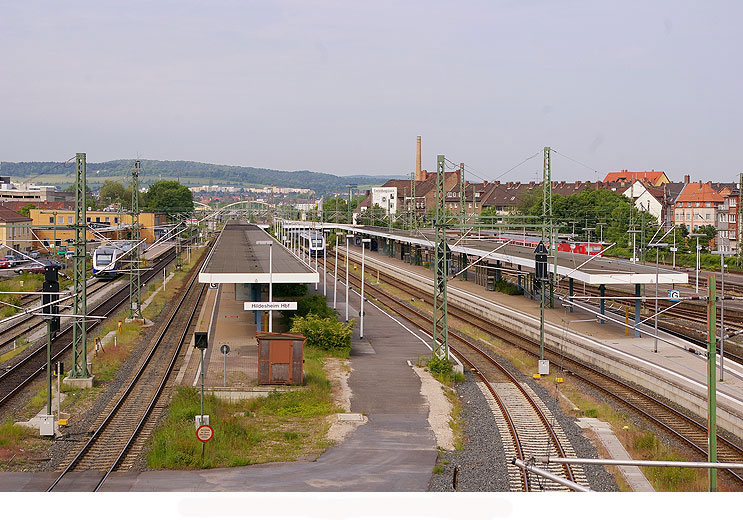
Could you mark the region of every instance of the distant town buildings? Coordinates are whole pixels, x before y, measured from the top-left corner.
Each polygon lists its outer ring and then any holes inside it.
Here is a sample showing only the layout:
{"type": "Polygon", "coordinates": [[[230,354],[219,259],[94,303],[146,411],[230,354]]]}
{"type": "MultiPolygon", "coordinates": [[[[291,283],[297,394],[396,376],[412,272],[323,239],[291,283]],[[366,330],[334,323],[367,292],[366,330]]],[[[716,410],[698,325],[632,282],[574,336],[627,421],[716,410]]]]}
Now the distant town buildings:
{"type": "Polygon", "coordinates": [[[20,184],[12,183],[9,177],[0,177],[0,203],[5,202],[43,203],[48,202],[74,202],[75,193],[70,192],[60,191],[54,186],[49,186],[21,183],[20,184]]]}

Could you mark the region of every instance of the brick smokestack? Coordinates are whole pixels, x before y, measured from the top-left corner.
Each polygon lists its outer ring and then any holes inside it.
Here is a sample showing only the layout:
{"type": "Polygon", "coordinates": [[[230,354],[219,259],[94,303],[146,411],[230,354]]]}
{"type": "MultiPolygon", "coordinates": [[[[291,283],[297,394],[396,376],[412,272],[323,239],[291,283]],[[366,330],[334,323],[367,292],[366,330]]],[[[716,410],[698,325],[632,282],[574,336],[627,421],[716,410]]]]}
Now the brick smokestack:
{"type": "Polygon", "coordinates": [[[416,151],[416,173],[415,177],[416,181],[422,181],[421,174],[421,136],[417,136],[416,151]]]}

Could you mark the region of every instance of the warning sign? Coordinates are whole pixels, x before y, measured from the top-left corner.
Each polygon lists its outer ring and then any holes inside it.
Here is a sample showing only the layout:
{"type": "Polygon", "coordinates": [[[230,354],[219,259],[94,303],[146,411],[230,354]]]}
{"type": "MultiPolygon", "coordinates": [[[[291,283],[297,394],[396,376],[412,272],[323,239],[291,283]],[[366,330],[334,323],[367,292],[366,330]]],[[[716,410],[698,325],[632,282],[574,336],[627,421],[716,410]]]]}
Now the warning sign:
{"type": "Polygon", "coordinates": [[[196,435],[199,440],[203,442],[208,442],[213,436],[213,430],[211,426],[207,425],[203,425],[196,429],[196,435]]]}

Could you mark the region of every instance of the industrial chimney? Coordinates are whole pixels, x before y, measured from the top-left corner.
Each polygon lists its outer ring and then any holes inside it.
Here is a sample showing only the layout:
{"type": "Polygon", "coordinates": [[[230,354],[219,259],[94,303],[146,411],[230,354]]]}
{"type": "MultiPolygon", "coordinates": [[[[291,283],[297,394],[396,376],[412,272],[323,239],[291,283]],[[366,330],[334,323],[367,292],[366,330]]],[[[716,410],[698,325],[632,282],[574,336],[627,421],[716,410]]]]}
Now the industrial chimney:
{"type": "Polygon", "coordinates": [[[416,174],[415,178],[417,182],[423,180],[421,177],[421,136],[417,136],[416,153],[416,174]]]}

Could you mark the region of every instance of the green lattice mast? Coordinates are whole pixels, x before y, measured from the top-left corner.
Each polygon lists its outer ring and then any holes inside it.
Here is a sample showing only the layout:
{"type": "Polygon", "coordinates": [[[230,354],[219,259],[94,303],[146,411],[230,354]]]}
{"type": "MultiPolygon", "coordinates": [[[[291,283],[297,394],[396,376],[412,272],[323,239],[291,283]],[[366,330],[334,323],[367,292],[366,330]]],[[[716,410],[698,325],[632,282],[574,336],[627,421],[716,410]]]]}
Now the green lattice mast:
{"type": "Polygon", "coordinates": [[[130,308],[129,317],[132,319],[142,319],[141,307],[140,252],[139,243],[141,239],[139,217],[140,213],[139,208],[139,177],[141,166],[140,160],[136,160],[132,171],[131,232],[132,248],[130,262],[129,290],[130,298],[130,308]]]}
{"type": "Polygon", "coordinates": [[[448,339],[447,294],[447,253],[446,232],[447,220],[445,208],[445,155],[437,155],[436,201],[436,208],[434,225],[435,229],[435,258],[434,281],[433,328],[433,352],[435,357],[439,359],[448,359],[449,354],[448,339]]]}
{"type": "Polygon", "coordinates": [[[87,309],[86,262],[87,243],[86,236],[87,229],[86,208],[86,153],[76,153],[75,210],[74,230],[75,236],[75,248],[73,260],[73,285],[72,289],[73,295],[73,361],[69,377],[73,379],[82,379],[91,377],[87,367],[86,321],[87,309]]]}

